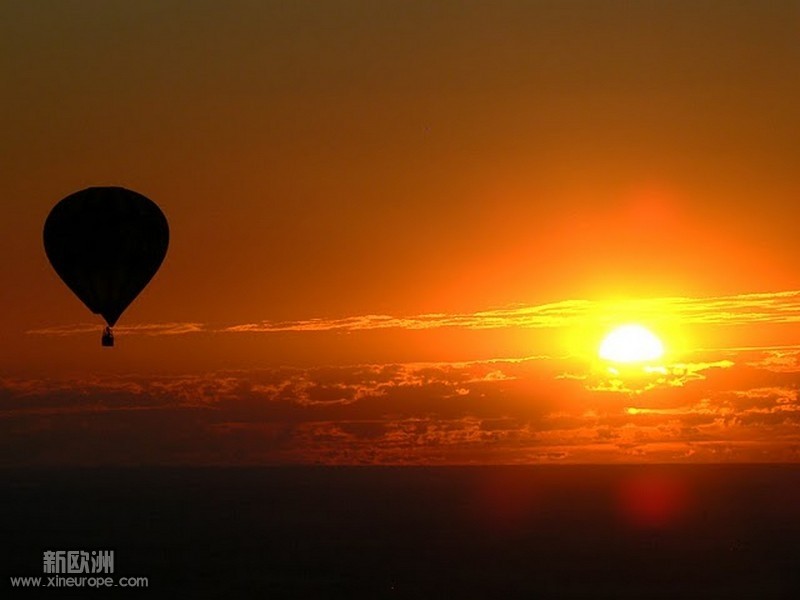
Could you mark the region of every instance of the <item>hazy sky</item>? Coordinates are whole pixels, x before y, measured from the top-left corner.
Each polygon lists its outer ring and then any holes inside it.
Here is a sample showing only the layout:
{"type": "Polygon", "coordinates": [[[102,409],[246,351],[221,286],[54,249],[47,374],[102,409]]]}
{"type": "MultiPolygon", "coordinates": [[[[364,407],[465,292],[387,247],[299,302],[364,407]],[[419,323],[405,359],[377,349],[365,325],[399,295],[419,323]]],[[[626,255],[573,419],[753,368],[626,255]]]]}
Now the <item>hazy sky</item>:
{"type": "Polygon", "coordinates": [[[351,462],[527,462],[539,460],[795,460],[800,446],[800,404],[797,399],[800,245],[800,154],[800,4],[795,1],[307,1],[5,1],[0,6],[0,183],[2,187],[0,333],[0,463],[351,462]],[[157,201],[171,222],[171,247],[161,271],[121,319],[117,348],[99,348],[99,323],[53,273],[42,250],[41,227],[51,207],[68,193],[93,185],[123,185],[157,201]],[[605,330],[627,320],[651,325],[669,348],[666,374],[629,382],[600,375],[591,361],[605,330]]]}

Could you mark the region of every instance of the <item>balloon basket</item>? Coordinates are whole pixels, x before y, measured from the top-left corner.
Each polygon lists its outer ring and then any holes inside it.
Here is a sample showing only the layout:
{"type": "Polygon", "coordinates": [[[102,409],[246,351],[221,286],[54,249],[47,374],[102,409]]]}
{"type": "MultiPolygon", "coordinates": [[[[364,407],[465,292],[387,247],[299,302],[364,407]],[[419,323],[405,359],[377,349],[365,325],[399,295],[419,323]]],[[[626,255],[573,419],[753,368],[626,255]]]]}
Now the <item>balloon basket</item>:
{"type": "Polygon", "coordinates": [[[113,333],[110,327],[105,327],[102,337],[102,347],[114,347],[114,338],[113,333]]]}

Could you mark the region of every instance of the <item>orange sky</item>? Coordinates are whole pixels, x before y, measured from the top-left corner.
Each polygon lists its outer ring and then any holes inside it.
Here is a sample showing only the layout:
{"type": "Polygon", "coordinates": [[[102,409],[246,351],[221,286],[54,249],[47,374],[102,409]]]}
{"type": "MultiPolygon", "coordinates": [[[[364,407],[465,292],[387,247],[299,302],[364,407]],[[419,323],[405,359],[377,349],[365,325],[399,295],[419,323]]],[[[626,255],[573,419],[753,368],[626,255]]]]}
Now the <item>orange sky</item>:
{"type": "Polygon", "coordinates": [[[797,399],[800,239],[797,233],[800,64],[800,10],[796,2],[291,2],[199,2],[5,2],[0,9],[2,249],[0,313],[0,464],[99,463],[451,462],[796,460],[800,442],[800,404],[797,399]],[[171,221],[171,247],[159,274],[120,320],[117,348],[110,351],[99,346],[100,324],[54,275],[42,250],[41,229],[49,210],[63,196],[91,185],[123,185],[153,198],[171,221]],[[613,323],[639,320],[654,328],[671,351],[665,377],[614,384],[592,366],[597,345],[613,323]]]}

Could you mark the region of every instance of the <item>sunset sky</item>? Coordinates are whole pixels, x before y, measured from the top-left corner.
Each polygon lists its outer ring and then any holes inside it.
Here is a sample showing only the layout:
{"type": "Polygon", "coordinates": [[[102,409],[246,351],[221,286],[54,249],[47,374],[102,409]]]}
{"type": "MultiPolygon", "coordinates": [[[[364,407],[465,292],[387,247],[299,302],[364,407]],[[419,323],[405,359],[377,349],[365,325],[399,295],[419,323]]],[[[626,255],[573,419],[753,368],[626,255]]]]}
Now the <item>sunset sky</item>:
{"type": "Polygon", "coordinates": [[[9,0],[0,4],[0,182],[3,208],[0,223],[0,465],[259,464],[310,463],[389,464],[742,461],[800,461],[800,56],[800,5],[795,1],[399,1],[47,1],[9,0]],[[119,185],[138,191],[159,204],[171,224],[170,248],[160,272],[119,321],[116,348],[100,348],[102,321],[77,300],[51,269],[42,246],[42,225],[53,205],[70,193],[93,185],[119,185]],[[659,336],[667,352],[649,371],[609,366],[596,356],[605,334],[624,322],[642,324],[659,336]]]}

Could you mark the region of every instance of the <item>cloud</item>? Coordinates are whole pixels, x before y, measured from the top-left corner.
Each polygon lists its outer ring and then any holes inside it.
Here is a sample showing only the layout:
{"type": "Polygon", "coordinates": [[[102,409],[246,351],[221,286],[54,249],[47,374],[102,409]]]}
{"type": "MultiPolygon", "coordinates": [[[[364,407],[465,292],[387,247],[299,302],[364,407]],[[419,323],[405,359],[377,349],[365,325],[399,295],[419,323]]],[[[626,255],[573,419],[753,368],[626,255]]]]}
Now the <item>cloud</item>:
{"type": "MultiPolygon", "coordinates": [[[[114,327],[116,332],[128,335],[144,335],[148,336],[171,335],[182,335],[206,331],[206,327],[202,323],[190,322],[175,322],[171,323],[161,323],[126,325],[114,327]]],[[[36,335],[44,335],[57,337],[91,333],[94,334],[99,333],[104,329],[102,325],[87,323],[80,323],[48,327],[29,330],[25,333],[36,335]]]]}
{"type": "Polygon", "coordinates": [[[727,359],[715,361],[704,361],[692,363],[674,363],[656,367],[630,367],[626,369],[603,369],[581,376],[581,374],[561,374],[558,378],[580,380],[586,380],[586,389],[598,392],[610,392],[626,394],[642,394],[658,388],[673,387],[684,387],[690,382],[705,379],[704,371],[711,369],[727,369],[733,367],[735,363],[727,359]]]}
{"type": "MultiPolygon", "coordinates": [[[[728,325],[800,323],[800,291],[783,291],[696,298],[684,297],[670,297],[605,301],[573,299],[538,305],[517,305],[468,313],[433,313],[405,316],[371,314],[338,318],[315,318],[291,321],[263,321],[214,327],[196,322],[180,323],[146,324],[118,327],[119,333],[146,335],[175,335],[199,333],[231,333],[326,332],[331,331],[350,332],[393,329],[422,330],[449,328],[477,330],[519,328],[536,329],[611,323],[620,320],[644,320],[648,322],[674,322],[684,324],[723,324],[728,325]]],[[[77,324],[50,327],[30,330],[29,334],[62,336],[97,332],[101,329],[98,325],[77,324]]]]}
{"type": "Polygon", "coordinates": [[[777,373],[796,373],[800,372],[800,346],[782,346],[784,347],[767,348],[763,349],[764,353],[758,357],[755,361],[749,363],[751,366],[777,373]]]}
{"type": "Polygon", "coordinates": [[[334,319],[314,319],[278,322],[270,321],[229,326],[222,330],[229,332],[256,332],[263,333],[293,331],[355,331],[379,329],[431,329],[448,327],[469,329],[548,328],[568,326],[600,321],[614,321],[622,315],[629,320],[659,320],[670,319],[686,324],[726,324],[737,325],[759,323],[789,323],[800,322],[800,291],[756,293],[702,298],[670,297],[613,301],[567,300],[548,304],[527,306],[519,305],[470,313],[443,314],[436,313],[402,317],[383,315],[368,315],[334,319]]]}
{"type": "Polygon", "coordinates": [[[729,352],[733,359],[715,360],[701,356],[640,393],[610,393],[590,384],[597,380],[560,377],[564,372],[580,373],[580,366],[574,359],[541,357],[465,362],[368,364],[344,366],[286,367],[147,377],[134,374],[63,378],[0,378],[0,464],[265,464],[282,463],[415,464],[563,462],[623,462],[653,460],[763,460],[785,460],[800,456],[800,408],[797,372],[770,369],[773,350],[729,352]],[[672,385],[669,377],[679,377],[681,385],[672,385]]]}

